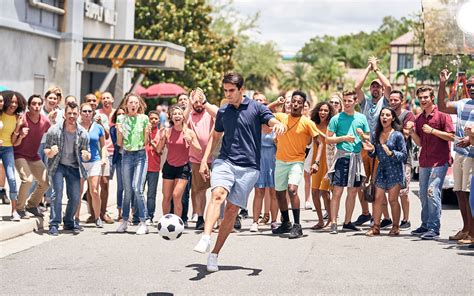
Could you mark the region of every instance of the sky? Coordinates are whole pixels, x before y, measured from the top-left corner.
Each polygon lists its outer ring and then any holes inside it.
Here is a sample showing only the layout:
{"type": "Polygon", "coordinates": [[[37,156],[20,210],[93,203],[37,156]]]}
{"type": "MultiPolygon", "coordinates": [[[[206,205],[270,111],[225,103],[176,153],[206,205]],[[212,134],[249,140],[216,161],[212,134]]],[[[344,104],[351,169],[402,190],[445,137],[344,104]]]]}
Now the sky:
{"type": "Polygon", "coordinates": [[[408,16],[417,12],[421,11],[421,0],[400,0],[396,1],[388,0],[234,0],[233,5],[236,11],[243,16],[253,14],[260,10],[260,16],[258,23],[260,34],[256,34],[255,38],[259,41],[274,41],[281,53],[285,55],[294,55],[308,41],[313,37],[327,35],[336,36],[364,31],[369,32],[377,29],[382,23],[383,16],[392,16],[398,19],[403,16],[408,16]]]}

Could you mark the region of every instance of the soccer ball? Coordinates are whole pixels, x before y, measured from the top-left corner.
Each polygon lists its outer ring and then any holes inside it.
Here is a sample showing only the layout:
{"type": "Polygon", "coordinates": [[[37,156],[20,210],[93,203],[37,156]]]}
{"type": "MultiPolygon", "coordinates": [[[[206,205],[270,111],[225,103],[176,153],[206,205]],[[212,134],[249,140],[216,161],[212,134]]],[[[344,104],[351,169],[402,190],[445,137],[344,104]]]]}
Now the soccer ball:
{"type": "Polygon", "coordinates": [[[182,234],[184,230],[184,224],[181,218],[176,215],[172,214],[166,214],[160,218],[157,226],[158,232],[161,236],[163,238],[166,240],[174,240],[180,237],[182,234]]]}

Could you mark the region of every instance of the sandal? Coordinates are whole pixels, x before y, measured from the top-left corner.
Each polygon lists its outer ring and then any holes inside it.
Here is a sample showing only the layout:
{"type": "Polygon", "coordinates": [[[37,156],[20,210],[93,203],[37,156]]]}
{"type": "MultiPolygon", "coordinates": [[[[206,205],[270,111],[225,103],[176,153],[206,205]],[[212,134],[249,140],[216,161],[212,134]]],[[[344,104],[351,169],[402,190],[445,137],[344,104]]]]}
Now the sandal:
{"type": "Polygon", "coordinates": [[[270,220],[270,215],[269,213],[265,213],[263,217],[258,223],[258,224],[262,225],[266,225],[270,220]]]}
{"type": "Polygon", "coordinates": [[[396,236],[400,234],[400,231],[399,226],[393,226],[389,233],[387,234],[390,236],[396,236]]]}
{"type": "Polygon", "coordinates": [[[318,223],[311,227],[312,230],[319,230],[324,228],[324,224],[320,224],[318,223]]]}
{"type": "Polygon", "coordinates": [[[375,236],[379,236],[380,234],[380,225],[374,225],[370,230],[365,233],[365,235],[371,237],[375,236]]]}

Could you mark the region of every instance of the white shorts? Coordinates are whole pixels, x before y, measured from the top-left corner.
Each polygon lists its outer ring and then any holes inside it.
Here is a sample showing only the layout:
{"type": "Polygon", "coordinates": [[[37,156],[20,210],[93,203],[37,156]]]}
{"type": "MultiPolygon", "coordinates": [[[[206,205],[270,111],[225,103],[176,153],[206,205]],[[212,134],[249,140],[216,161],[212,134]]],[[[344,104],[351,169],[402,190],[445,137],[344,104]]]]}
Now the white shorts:
{"type": "Polygon", "coordinates": [[[83,165],[87,172],[87,176],[89,177],[98,176],[103,176],[103,172],[104,166],[102,166],[100,159],[99,161],[89,162],[84,162],[83,165]]]}
{"type": "Polygon", "coordinates": [[[454,186],[453,191],[457,191],[470,192],[470,181],[473,174],[474,158],[466,156],[456,153],[454,160],[453,166],[453,170],[454,186]]]}

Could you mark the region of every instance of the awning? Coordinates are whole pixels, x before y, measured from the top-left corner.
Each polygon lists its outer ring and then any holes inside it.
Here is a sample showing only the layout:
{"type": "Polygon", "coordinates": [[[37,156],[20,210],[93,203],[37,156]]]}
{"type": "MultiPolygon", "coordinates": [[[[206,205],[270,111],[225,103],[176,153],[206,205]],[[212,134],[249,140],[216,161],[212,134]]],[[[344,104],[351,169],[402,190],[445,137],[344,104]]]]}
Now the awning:
{"type": "Polygon", "coordinates": [[[84,38],[83,43],[83,58],[87,63],[105,65],[116,69],[124,67],[133,68],[151,68],[165,70],[171,70],[180,71],[184,70],[184,62],[185,48],[169,42],[141,40],[126,40],[106,39],[84,38]]]}

